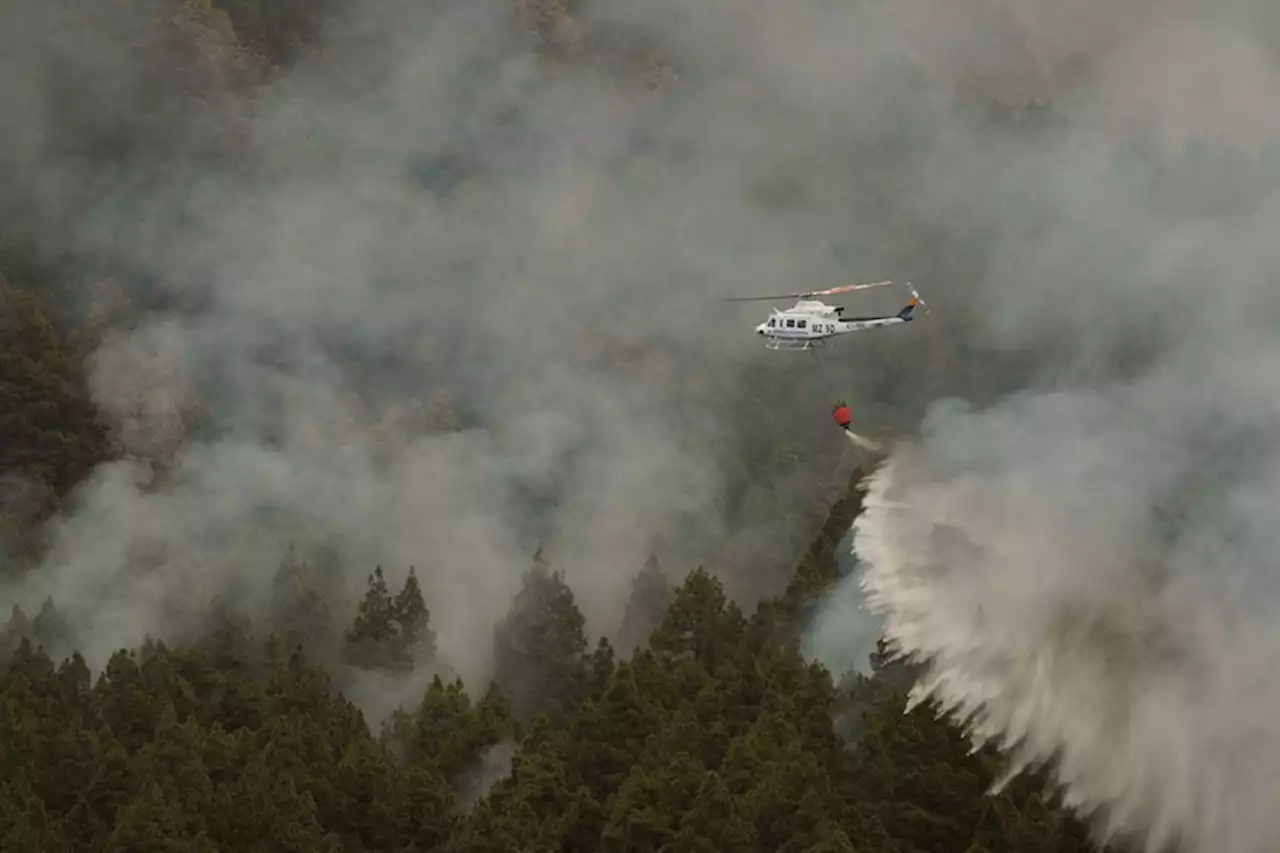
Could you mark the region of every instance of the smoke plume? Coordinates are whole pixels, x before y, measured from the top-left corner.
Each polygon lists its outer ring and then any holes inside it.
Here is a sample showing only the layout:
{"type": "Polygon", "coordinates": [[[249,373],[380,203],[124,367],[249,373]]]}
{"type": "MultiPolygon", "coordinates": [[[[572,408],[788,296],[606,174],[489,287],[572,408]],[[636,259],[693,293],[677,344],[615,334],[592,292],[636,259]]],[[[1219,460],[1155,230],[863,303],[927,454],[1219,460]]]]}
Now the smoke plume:
{"type": "MultiPolygon", "coordinates": [[[[520,9],[504,2],[346,3],[312,44],[274,75],[210,7],[148,0],[99,15],[65,3],[10,3],[1,14],[0,105],[19,132],[0,141],[8,227],[62,263],[53,300],[67,315],[98,319],[89,385],[122,453],[83,482],[48,529],[45,565],[4,589],[6,603],[53,599],[71,618],[91,664],[149,634],[180,641],[204,630],[214,603],[263,614],[276,568],[290,543],[338,553],[352,597],[379,563],[394,590],[410,566],[418,568],[445,664],[472,680],[486,676],[493,623],[507,608],[538,545],[565,571],[594,634],[616,631],[632,579],[652,552],[677,573],[706,563],[744,603],[779,589],[822,512],[813,495],[845,475],[803,448],[826,439],[829,382],[809,364],[763,351],[752,332],[759,310],[723,306],[718,297],[794,290],[880,275],[892,260],[885,252],[859,258],[832,241],[874,244],[879,223],[796,166],[841,139],[796,138],[793,123],[814,124],[829,104],[803,97],[817,74],[786,55],[794,39],[771,46],[777,68],[744,52],[728,33],[703,40],[723,24],[770,41],[774,25],[719,6],[691,21],[659,4],[639,17],[606,4],[584,11],[546,47],[531,35],[520,9]]],[[[887,109],[886,92],[868,92],[868,109],[887,109]]]]}
{"type": "MultiPolygon", "coordinates": [[[[1276,531],[1280,528],[1280,348],[1273,331],[1280,307],[1274,234],[1280,223],[1275,161],[1274,13],[1234,3],[1196,11],[1187,4],[1117,4],[1117,25],[1100,41],[1051,48],[1035,34],[1063,39],[1072,29],[1036,29],[1064,15],[1088,33],[1090,4],[1038,15],[1047,4],[1007,4],[1007,21],[1024,24],[1028,56],[1077,55],[1071,84],[1058,100],[1070,124],[990,156],[976,155],[962,134],[940,146],[926,199],[959,216],[964,199],[987,231],[983,269],[966,291],[985,338],[1020,354],[1017,368],[995,374],[979,394],[959,387],[931,403],[914,439],[897,442],[888,461],[873,476],[852,545],[862,570],[832,595],[832,609],[858,584],[899,652],[926,665],[914,699],[934,699],[981,741],[1007,749],[1011,771],[1047,763],[1071,804],[1095,818],[1100,838],[1123,838],[1141,849],[1262,853],[1280,833],[1274,794],[1280,782],[1280,695],[1269,673],[1280,653],[1274,613],[1280,597],[1276,531]]],[[[848,654],[824,650],[825,663],[840,670],[854,665],[848,654]]],[[[1042,92],[1069,79],[1048,75],[1042,92]]]]}

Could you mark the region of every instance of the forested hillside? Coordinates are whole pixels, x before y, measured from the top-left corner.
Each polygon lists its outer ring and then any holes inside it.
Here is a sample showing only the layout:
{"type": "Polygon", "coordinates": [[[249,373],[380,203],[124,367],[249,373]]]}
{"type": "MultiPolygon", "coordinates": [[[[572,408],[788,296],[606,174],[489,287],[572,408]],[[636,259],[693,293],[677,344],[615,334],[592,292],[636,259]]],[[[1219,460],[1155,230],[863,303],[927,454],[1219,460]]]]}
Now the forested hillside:
{"type": "MultiPolygon", "coordinates": [[[[966,741],[925,707],[903,714],[908,672],[876,655],[870,676],[854,675],[834,685],[830,673],[801,659],[795,638],[806,607],[837,575],[833,547],[858,509],[859,493],[850,482],[850,496],[835,505],[821,535],[799,563],[788,591],[749,616],[727,599],[719,582],[700,568],[669,591],[642,571],[629,608],[633,637],[645,636],[634,652],[589,640],[571,591],[544,558],[536,557],[508,619],[498,626],[495,682],[479,696],[438,675],[418,700],[373,731],[296,636],[260,635],[229,623],[201,644],[173,647],[160,642],[117,652],[97,679],[78,654],[56,663],[38,646],[60,630],[52,607],[32,622],[15,615],[8,626],[0,721],[0,849],[18,851],[617,851],[869,851],[906,853],[1091,850],[1082,827],[1045,797],[1042,779],[1022,778],[996,796],[985,795],[1001,767],[991,753],[971,755],[966,741]]],[[[432,656],[431,608],[413,579],[393,594],[377,570],[342,642],[359,667],[407,674],[432,656]]],[[[294,600],[296,573],[284,566],[280,577],[282,601],[294,600]]]]}

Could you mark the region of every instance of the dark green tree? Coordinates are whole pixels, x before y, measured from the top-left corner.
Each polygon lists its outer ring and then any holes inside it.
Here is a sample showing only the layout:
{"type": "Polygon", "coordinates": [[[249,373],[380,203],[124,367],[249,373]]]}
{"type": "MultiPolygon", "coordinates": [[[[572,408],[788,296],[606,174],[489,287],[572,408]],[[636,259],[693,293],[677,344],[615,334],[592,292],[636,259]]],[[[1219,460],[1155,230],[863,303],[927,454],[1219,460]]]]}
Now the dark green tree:
{"type": "Polygon", "coordinates": [[[424,600],[415,569],[411,566],[405,583],[393,602],[393,617],[398,629],[396,657],[400,664],[411,668],[417,658],[433,658],[436,652],[436,634],[430,623],[430,614],[424,600]]]}
{"type": "Polygon", "coordinates": [[[47,851],[51,853],[73,853],[74,849],[61,822],[49,812],[42,800],[33,794],[27,786],[19,782],[9,780],[0,784],[0,850],[27,851],[47,851]]]}
{"type": "Polygon", "coordinates": [[[515,719],[526,723],[554,702],[572,709],[582,697],[588,681],[586,623],[561,572],[552,570],[540,549],[534,556],[534,565],[523,575],[523,584],[509,611],[495,629],[495,681],[509,699],[515,719]]]}
{"type": "Polygon", "coordinates": [[[74,642],[71,625],[56,609],[51,597],[47,596],[43,602],[40,611],[32,623],[31,630],[34,637],[41,645],[55,653],[72,646],[74,642]]]}
{"type": "Polygon", "coordinates": [[[22,535],[58,508],[60,500],[98,464],[113,454],[104,423],[89,394],[81,356],[49,319],[46,302],[30,290],[10,285],[0,268],[0,337],[5,343],[0,355],[0,475],[0,530],[9,529],[11,546],[22,548],[21,556],[29,556],[26,546],[37,547],[36,541],[22,535]]]}
{"type": "Polygon", "coordinates": [[[713,771],[705,774],[696,796],[689,808],[682,816],[673,847],[693,853],[717,853],[728,850],[749,851],[761,849],[755,827],[742,815],[742,807],[734,798],[718,773],[713,771]]]}
{"type": "Polygon", "coordinates": [[[459,679],[447,684],[436,675],[414,712],[396,711],[384,730],[383,741],[403,762],[428,766],[445,777],[452,779],[462,772],[483,747],[496,743],[510,733],[510,724],[500,709],[493,709],[483,704],[474,707],[459,679]]]}
{"type": "Polygon", "coordinates": [[[13,604],[9,619],[0,635],[0,663],[7,661],[17,650],[23,641],[32,642],[35,638],[34,625],[19,605],[13,604]]]}
{"type": "Polygon", "coordinates": [[[650,637],[649,646],[659,660],[671,663],[687,659],[696,660],[711,669],[734,655],[746,623],[737,605],[727,599],[721,582],[700,567],[689,574],[675,593],[660,626],[650,637]]]}
{"type": "Polygon", "coordinates": [[[179,809],[168,801],[159,783],[151,781],[144,784],[141,794],[122,809],[103,849],[108,853],[173,853],[180,850],[195,853],[216,853],[218,847],[202,834],[192,838],[183,832],[183,817],[179,809]]]}
{"type": "Polygon", "coordinates": [[[670,585],[656,557],[651,555],[633,582],[617,641],[617,650],[624,655],[629,655],[647,643],[652,632],[659,626],[671,599],[672,593],[670,585]]]}
{"type": "Polygon", "coordinates": [[[354,622],[345,635],[347,660],[354,665],[367,668],[384,668],[392,665],[394,657],[394,647],[399,635],[399,627],[395,618],[395,608],[380,566],[368,577],[368,588],[361,602],[354,622]]]}
{"type": "Polygon", "coordinates": [[[273,581],[271,608],[271,622],[285,649],[291,650],[299,646],[312,655],[324,652],[329,646],[333,629],[333,613],[329,602],[335,593],[336,584],[321,571],[311,567],[297,556],[295,546],[291,544],[280,564],[273,581]]]}

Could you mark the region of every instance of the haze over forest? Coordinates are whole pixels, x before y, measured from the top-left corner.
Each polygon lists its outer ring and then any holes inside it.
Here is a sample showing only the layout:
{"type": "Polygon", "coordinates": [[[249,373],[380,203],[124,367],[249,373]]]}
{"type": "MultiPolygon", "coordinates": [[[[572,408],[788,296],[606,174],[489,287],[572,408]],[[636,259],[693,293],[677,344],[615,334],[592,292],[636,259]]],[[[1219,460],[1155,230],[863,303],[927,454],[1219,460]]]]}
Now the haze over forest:
{"type": "MultiPolygon", "coordinates": [[[[1003,765],[925,707],[901,715],[914,667],[873,656],[882,618],[903,650],[934,658],[934,697],[959,708],[987,707],[993,737],[1018,729],[1030,758],[1068,755],[1067,790],[1131,844],[1180,838],[1188,852],[1254,853],[1275,833],[1270,798],[1280,759],[1270,688],[1254,688],[1274,647],[1271,501],[1280,449],[1274,394],[1277,224],[1280,10],[1259,0],[948,0],[765,3],[586,0],[149,0],[107,5],[11,0],[0,20],[0,606],[10,614],[0,736],[28,750],[0,760],[0,840],[30,849],[184,849],[485,850],[536,837],[537,849],[936,850],[1092,849],[1082,821],[1049,800],[1039,776],[985,797],[1003,765]],[[1175,720],[1144,718],[1118,687],[1091,717],[1072,692],[1112,670],[1113,645],[1036,693],[1007,652],[1053,648],[1027,621],[1059,610],[1078,606],[1080,637],[1166,622],[1197,674],[1160,683],[1175,720]],[[915,323],[838,340],[821,358],[766,351],[752,331],[769,303],[726,304],[721,299],[885,279],[914,283],[933,310],[915,323]],[[871,511],[858,531],[885,612],[868,615],[848,536],[871,464],[830,425],[834,400],[852,403],[856,428],[899,448],[872,491],[915,507],[898,518],[871,511]],[[1114,616],[1138,578],[1173,577],[1161,617],[1114,616]],[[1158,738],[1072,740],[1111,713],[1158,738]],[[125,774],[68,794],[57,766],[117,767],[125,774]],[[953,600],[992,619],[958,639],[953,600]],[[937,563],[953,573],[935,586],[910,587],[912,572],[937,563]],[[186,770],[160,772],[157,755],[181,740],[186,770]],[[307,830],[272,843],[273,808],[307,830]],[[322,741],[300,770],[282,743],[322,741]],[[361,826],[361,798],[381,796],[386,813],[361,826]],[[230,817],[262,801],[262,823],[238,828],[230,817]],[[1117,782],[1116,754],[1147,770],[1117,782]]],[[[889,287],[840,300],[858,314],[899,310],[906,290],[889,287]]]]}

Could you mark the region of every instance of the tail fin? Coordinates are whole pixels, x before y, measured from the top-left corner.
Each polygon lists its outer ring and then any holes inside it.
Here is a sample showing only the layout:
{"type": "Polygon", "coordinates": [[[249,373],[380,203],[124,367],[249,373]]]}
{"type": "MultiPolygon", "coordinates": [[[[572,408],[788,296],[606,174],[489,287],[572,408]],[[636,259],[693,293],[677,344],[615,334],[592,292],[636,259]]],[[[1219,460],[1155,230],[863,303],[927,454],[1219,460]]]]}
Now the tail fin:
{"type": "MultiPolygon", "coordinates": [[[[911,291],[912,295],[906,304],[896,316],[905,322],[913,320],[914,311],[917,306],[922,307],[927,314],[929,310],[927,305],[914,288],[911,291]]],[[[912,286],[908,282],[908,287],[912,286]]]]}

